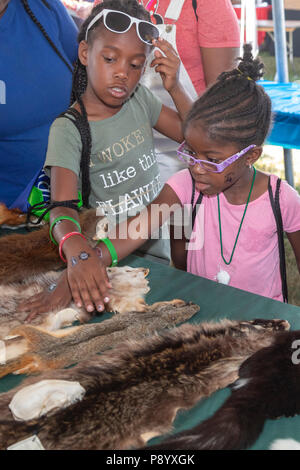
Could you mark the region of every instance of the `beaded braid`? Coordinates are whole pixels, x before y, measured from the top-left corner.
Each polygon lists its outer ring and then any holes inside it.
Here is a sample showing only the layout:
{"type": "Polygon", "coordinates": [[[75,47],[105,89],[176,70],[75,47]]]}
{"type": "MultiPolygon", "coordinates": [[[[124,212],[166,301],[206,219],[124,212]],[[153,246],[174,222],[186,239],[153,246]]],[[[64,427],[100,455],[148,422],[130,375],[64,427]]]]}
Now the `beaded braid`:
{"type": "MultiPolygon", "coordinates": [[[[55,45],[49,36],[44,28],[38,20],[31,9],[28,3],[28,0],[21,0],[24,8],[26,12],[29,16],[35,25],[39,28],[41,32],[52,48],[69,69],[71,73],[73,73],[73,69],[70,65],[65,59],[61,53],[55,45]]],[[[42,0],[43,4],[49,9],[51,9],[47,1],[46,0],[42,0]]]]}
{"type": "Polygon", "coordinates": [[[244,47],[244,53],[236,69],[221,74],[214,85],[213,85],[195,102],[186,119],[184,125],[184,130],[192,123],[199,121],[206,130],[210,138],[220,142],[234,142],[242,148],[251,144],[262,145],[269,131],[271,122],[271,101],[269,97],[261,86],[257,85],[256,80],[263,78],[264,67],[263,63],[258,59],[253,59],[251,45],[247,44],[244,47]]]}
{"type": "MultiPolygon", "coordinates": [[[[91,187],[89,174],[90,158],[92,143],[90,128],[86,111],[81,95],[85,92],[88,82],[86,68],[78,58],[75,63],[74,67],[71,100],[72,105],[76,100],[80,107],[82,118],[77,120],[77,126],[82,136],[85,143],[82,150],[81,160],[80,164],[82,180],[82,198],[84,207],[89,207],[89,198],[91,187]]],[[[88,26],[92,20],[98,13],[104,9],[110,9],[124,12],[134,17],[148,21],[151,21],[149,12],[135,0],[105,0],[100,4],[96,5],[87,19],[82,24],[78,36],[78,43],[85,39],[86,31],[88,26]]],[[[92,43],[96,36],[97,31],[102,22],[101,18],[90,28],[88,36],[88,43],[92,43]]]]}

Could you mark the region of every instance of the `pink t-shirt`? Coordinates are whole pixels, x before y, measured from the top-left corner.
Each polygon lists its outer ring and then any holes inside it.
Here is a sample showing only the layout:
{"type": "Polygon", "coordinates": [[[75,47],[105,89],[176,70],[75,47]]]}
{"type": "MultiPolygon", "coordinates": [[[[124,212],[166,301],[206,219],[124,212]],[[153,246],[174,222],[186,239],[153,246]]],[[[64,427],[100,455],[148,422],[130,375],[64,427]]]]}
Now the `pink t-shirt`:
{"type": "MultiPolygon", "coordinates": [[[[197,9],[198,21],[197,21],[192,4],[192,0],[186,0],[182,9],[179,19],[175,22],[169,18],[165,18],[165,14],[170,3],[170,0],[158,0],[157,11],[164,19],[164,24],[176,24],[176,44],[179,55],[189,75],[198,94],[202,93],[206,87],[202,63],[200,47],[209,48],[240,47],[240,35],[237,17],[230,0],[197,0],[197,9]]],[[[143,0],[144,7],[147,3],[147,0],[143,0]]]]}
{"type": "MultiPolygon", "coordinates": [[[[193,233],[190,240],[187,258],[187,271],[194,274],[216,281],[219,271],[226,271],[230,277],[229,285],[264,296],[279,300],[283,300],[279,264],[278,242],[275,219],[270,203],[268,191],[256,199],[249,203],[231,263],[227,267],[221,256],[218,210],[217,196],[204,196],[196,217],[193,233]]],[[[219,196],[220,204],[223,252],[226,261],[229,261],[245,207],[245,205],[231,205],[222,192],[219,196]]],[[[300,230],[300,196],[289,184],[282,180],[280,192],[280,203],[284,232],[292,233],[300,230]]],[[[192,190],[192,183],[190,174],[188,170],[182,170],[171,177],[167,183],[175,192],[183,205],[191,204],[192,190]]],[[[277,176],[271,175],[271,185],[275,195],[277,176]]],[[[195,202],[199,195],[196,190],[195,197],[195,202]]]]}

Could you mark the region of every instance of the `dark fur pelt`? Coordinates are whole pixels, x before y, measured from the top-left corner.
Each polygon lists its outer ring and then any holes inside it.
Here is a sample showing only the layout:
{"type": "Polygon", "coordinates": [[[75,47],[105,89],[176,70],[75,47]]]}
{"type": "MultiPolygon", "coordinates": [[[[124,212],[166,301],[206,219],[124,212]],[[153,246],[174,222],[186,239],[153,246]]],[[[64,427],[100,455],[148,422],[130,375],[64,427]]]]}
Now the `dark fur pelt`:
{"type": "Polygon", "coordinates": [[[254,444],[262,431],[266,420],[282,417],[291,417],[300,413],[300,366],[296,347],[299,351],[300,342],[293,346],[293,342],[300,339],[300,330],[291,332],[283,332],[274,337],[273,344],[258,351],[245,361],[239,369],[239,378],[232,386],[232,391],[231,395],[220,409],[210,418],[191,430],[180,433],[156,446],[149,448],[153,450],[163,449],[170,450],[231,450],[245,449],[254,444]]]}
{"type": "MultiPolygon", "coordinates": [[[[52,243],[49,236],[49,226],[48,224],[39,229],[25,234],[14,234],[5,236],[0,238],[0,284],[7,284],[22,281],[27,278],[52,270],[62,268],[64,265],[59,256],[57,246],[52,243]]],[[[80,214],[80,221],[83,233],[92,246],[96,243],[93,239],[95,235],[97,222],[103,217],[96,217],[96,209],[92,209],[84,211],[80,214]]]]}
{"type": "Polygon", "coordinates": [[[196,325],[186,324],[160,335],[156,335],[139,342],[127,342],[71,369],[54,371],[27,380],[19,387],[0,396],[0,448],[4,449],[16,442],[36,434],[46,449],[117,449],[140,448],[150,437],[168,432],[178,409],[192,407],[198,400],[231,383],[236,379],[239,366],[248,357],[260,348],[272,343],[275,334],[288,328],[288,322],[279,320],[258,320],[241,322],[224,320],[218,324],[211,323],[196,325]],[[12,417],[8,405],[16,391],[27,385],[49,378],[77,381],[87,390],[83,400],[47,416],[30,422],[16,422],[12,417]]]}

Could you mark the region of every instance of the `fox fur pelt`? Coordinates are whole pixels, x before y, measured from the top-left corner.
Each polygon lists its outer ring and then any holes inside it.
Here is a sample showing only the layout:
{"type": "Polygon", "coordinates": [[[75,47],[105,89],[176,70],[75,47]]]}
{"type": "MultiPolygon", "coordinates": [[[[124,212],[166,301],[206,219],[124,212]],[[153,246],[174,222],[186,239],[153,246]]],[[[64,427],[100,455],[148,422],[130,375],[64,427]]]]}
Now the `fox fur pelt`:
{"type": "Polygon", "coordinates": [[[272,344],[257,351],[242,364],[239,370],[239,378],[231,387],[232,391],[231,395],[220,409],[210,418],[194,428],[188,431],[180,433],[156,446],[151,447],[152,450],[164,449],[169,450],[231,450],[246,449],[253,445],[263,430],[264,424],[267,419],[276,419],[282,417],[292,417],[300,413],[300,361],[299,357],[300,337],[300,331],[292,331],[290,332],[282,332],[273,337],[272,344]]]}
{"type": "Polygon", "coordinates": [[[191,408],[197,401],[236,380],[239,366],[248,357],[260,348],[272,343],[275,335],[280,331],[288,328],[288,322],[281,320],[257,320],[240,322],[223,320],[218,324],[213,323],[194,325],[186,324],[174,329],[138,342],[127,342],[88,361],[69,369],[55,371],[27,379],[21,386],[0,396],[0,448],[5,449],[9,446],[34,434],[37,435],[45,449],[73,449],[118,449],[141,448],[149,438],[169,431],[178,408],[191,408]],[[78,381],[86,391],[84,399],[66,408],[32,421],[18,422],[13,419],[8,406],[14,394],[24,386],[51,378],[78,381]]]}
{"type": "MultiPolygon", "coordinates": [[[[38,275],[52,270],[56,270],[65,266],[59,256],[57,246],[52,243],[49,237],[49,223],[40,228],[26,234],[12,234],[0,238],[0,284],[9,284],[15,282],[19,282],[30,277],[38,275]]],[[[80,221],[82,232],[92,247],[96,242],[97,227],[103,219],[103,217],[97,217],[95,208],[80,212],[80,221]]]]}
{"type": "Polygon", "coordinates": [[[110,348],[114,347],[126,339],[139,339],[150,335],[159,330],[172,327],[190,319],[199,309],[198,305],[176,299],[172,301],[158,302],[146,307],[143,312],[128,312],[121,315],[115,315],[110,319],[97,323],[93,323],[76,327],[67,328],[52,332],[46,332],[37,327],[27,325],[19,326],[10,332],[10,336],[14,337],[3,342],[6,353],[6,360],[4,364],[0,364],[0,378],[10,373],[24,373],[28,374],[45,371],[45,370],[67,366],[110,348]]]}

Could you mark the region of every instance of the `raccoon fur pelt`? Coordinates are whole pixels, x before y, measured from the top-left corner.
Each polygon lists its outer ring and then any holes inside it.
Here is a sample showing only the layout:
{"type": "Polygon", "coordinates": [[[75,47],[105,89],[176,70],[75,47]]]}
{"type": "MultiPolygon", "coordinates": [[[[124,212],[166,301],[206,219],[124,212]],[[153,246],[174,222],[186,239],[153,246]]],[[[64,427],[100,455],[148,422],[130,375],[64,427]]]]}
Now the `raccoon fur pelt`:
{"type": "Polygon", "coordinates": [[[198,400],[231,383],[236,379],[239,366],[248,357],[260,348],[273,342],[273,337],[281,330],[288,329],[288,322],[281,320],[257,320],[240,322],[224,320],[217,324],[212,323],[195,325],[186,324],[174,329],[138,342],[127,342],[88,361],[69,369],[55,371],[28,379],[19,387],[0,396],[0,449],[5,448],[36,433],[46,450],[82,449],[81,450],[141,448],[149,438],[169,431],[178,409],[192,407],[198,400]],[[86,391],[84,399],[66,408],[32,421],[18,422],[14,420],[8,406],[14,394],[24,386],[51,378],[78,381],[86,391]]]}
{"type": "MultiPolygon", "coordinates": [[[[117,267],[107,268],[107,274],[112,286],[110,290],[110,300],[106,305],[106,312],[124,313],[133,311],[140,312],[146,311],[148,307],[145,301],[145,296],[150,289],[148,285],[147,276],[150,270],[142,267],[138,268],[133,268],[129,266],[117,267]]],[[[7,285],[0,285],[0,339],[4,339],[9,333],[13,329],[23,324],[29,312],[19,312],[18,305],[31,296],[48,288],[59,279],[60,272],[51,271],[25,280],[21,283],[15,283],[7,285]]],[[[65,309],[50,310],[36,317],[31,323],[49,331],[54,331],[64,326],[72,324],[75,321],[86,322],[92,318],[93,313],[89,313],[83,308],[78,308],[73,302],[65,309]]]]}
{"type": "Polygon", "coordinates": [[[172,301],[158,302],[149,306],[142,312],[128,312],[121,315],[115,315],[110,319],[97,323],[62,329],[51,333],[43,331],[39,328],[27,325],[19,326],[9,333],[14,338],[3,341],[6,353],[6,360],[4,364],[0,364],[0,378],[10,373],[35,373],[50,369],[65,367],[97,353],[113,347],[127,339],[139,339],[152,334],[156,331],[173,327],[190,319],[199,309],[198,305],[176,299],[172,301]]]}
{"type": "MultiPolygon", "coordinates": [[[[27,278],[56,269],[63,268],[64,264],[59,256],[57,246],[52,243],[49,236],[49,224],[47,224],[40,229],[24,234],[11,234],[0,238],[0,284],[9,284],[15,282],[19,282],[27,278]]],[[[97,237],[97,231],[106,233],[107,229],[106,219],[102,217],[97,217],[95,208],[80,212],[80,221],[82,232],[92,247],[94,246],[97,238],[103,238],[104,235],[97,237]],[[102,228],[101,224],[104,224],[102,228]],[[100,230],[98,228],[100,224],[100,230]]]]}
{"type": "Polygon", "coordinates": [[[273,337],[272,344],[259,350],[245,361],[239,369],[239,378],[231,387],[232,391],[231,395],[220,409],[210,418],[194,428],[188,431],[180,433],[156,446],[151,447],[152,450],[164,449],[169,450],[231,450],[246,449],[253,445],[263,430],[264,424],[267,419],[276,419],[282,417],[292,417],[300,413],[300,360],[299,356],[300,338],[300,331],[292,331],[290,332],[282,332],[273,337]]]}

